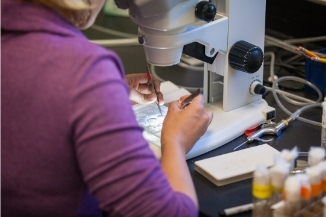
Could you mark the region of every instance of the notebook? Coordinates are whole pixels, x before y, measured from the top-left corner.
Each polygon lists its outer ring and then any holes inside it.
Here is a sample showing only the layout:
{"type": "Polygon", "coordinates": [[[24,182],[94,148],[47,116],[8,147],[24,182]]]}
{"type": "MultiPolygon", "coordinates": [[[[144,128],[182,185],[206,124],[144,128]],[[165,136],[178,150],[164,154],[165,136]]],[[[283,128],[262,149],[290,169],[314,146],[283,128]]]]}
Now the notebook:
{"type": "Polygon", "coordinates": [[[201,160],[195,162],[195,170],[204,176],[216,185],[220,186],[251,178],[258,164],[262,164],[268,167],[273,166],[274,162],[274,156],[281,153],[266,143],[262,145],[256,146],[249,148],[236,151],[218,156],[201,160]]]}

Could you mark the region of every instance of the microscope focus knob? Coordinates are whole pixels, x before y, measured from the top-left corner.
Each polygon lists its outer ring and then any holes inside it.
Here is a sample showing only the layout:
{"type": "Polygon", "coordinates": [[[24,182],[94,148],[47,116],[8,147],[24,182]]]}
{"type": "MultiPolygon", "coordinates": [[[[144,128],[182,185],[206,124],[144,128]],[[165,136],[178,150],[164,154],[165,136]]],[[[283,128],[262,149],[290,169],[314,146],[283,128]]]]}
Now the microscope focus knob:
{"type": "Polygon", "coordinates": [[[231,68],[242,71],[250,73],[254,73],[254,72],[258,71],[262,64],[264,57],[262,49],[255,45],[249,43],[245,41],[242,40],[237,42],[231,47],[229,54],[229,63],[231,67],[231,68]]]}
{"type": "Polygon", "coordinates": [[[250,86],[250,93],[254,95],[264,95],[266,92],[266,88],[258,81],[254,81],[250,86]]]}
{"type": "Polygon", "coordinates": [[[196,17],[202,20],[209,22],[214,20],[217,10],[215,5],[213,3],[206,1],[201,1],[196,5],[195,12],[196,17]]]}

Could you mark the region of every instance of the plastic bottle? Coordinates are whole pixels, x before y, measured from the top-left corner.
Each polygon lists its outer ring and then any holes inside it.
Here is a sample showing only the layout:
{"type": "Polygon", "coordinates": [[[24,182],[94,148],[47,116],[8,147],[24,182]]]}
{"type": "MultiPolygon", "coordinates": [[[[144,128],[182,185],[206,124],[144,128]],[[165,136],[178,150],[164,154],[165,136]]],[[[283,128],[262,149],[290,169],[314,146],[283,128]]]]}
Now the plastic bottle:
{"type": "Polygon", "coordinates": [[[285,190],[285,195],[284,212],[285,216],[292,216],[297,212],[299,211],[301,207],[300,194],[301,190],[301,186],[299,181],[296,176],[290,176],[286,179],[285,183],[284,192],[285,190]]]}
{"type": "Polygon", "coordinates": [[[301,190],[300,194],[301,200],[301,208],[304,208],[308,207],[311,202],[311,187],[309,177],[307,174],[298,174],[296,175],[301,185],[301,190]]]}
{"type": "Polygon", "coordinates": [[[325,96],[324,102],[322,104],[323,111],[322,120],[322,124],[321,139],[321,148],[322,146],[325,150],[326,148],[326,98],[325,96]]]}
{"type": "Polygon", "coordinates": [[[268,208],[268,200],[269,200],[271,196],[271,192],[270,177],[269,170],[263,165],[258,165],[253,175],[253,184],[252,188],[253,198],[253,217],[259,217],[266,216],[266,212],[268,208]]]}
{"type": "Polygon", "coordinates": [[[275,164],[269,169],[271,180],[272,194],[272,198],[271,200],[275,203],[271,204],[271,205],[282,200],[282,193],[284,186],[285,181],[290,172],[290,164],[282,158],[279,156],[275,156],[275,164]]]}
{"type": "Polygon", "coordinates": [[[321,183],[322,193],[322,197],[325,197],[326,195],[326,161],[322,161],[324,162],[321,162],[318,164],[320,168],[321,172],[321,176],[322,182],[321,180],[322,185],[321,183]]]}
{"type": "Polygon", "coordinates": [[[268,207],[269,207],[267,216],[273,216],[273,213],[274,209],[272,209],[272,206],[282,200],[282,193],[284,188],[284,184],[287,177],[288,177],[290,170],[290,164],[278,155],[279,156],[275,156],[275,161],[274,166],[273,166],[269,169],[271,180],[271,189],[272,193],[271,197],[268,202],[268,207]]]}
{"type": "Polygon", "coordinates": [[[319,200],[321,196],[321,183],[322,185],[321,172],[320,167],[317,165],[310,167],[306,169],[306,173],[309,177],[311,188],[312,203],[313,202],[315,202],[319,200]]]}

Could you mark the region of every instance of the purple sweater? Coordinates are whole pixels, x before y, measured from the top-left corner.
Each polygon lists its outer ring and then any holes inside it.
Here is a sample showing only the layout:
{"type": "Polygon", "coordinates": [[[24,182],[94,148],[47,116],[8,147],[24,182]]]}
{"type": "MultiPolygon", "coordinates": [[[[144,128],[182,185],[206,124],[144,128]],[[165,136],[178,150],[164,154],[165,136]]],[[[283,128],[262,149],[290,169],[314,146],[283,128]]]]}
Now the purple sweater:
{"type": "Polygon", "coordinates": [[[91,44],[83,34],[52,10],[25,1],[1,0],[1,28],[2,32],[1,41],[1,107],[2,112],[1,163],[1,209],[3,217],[41,217],[100,216],[100,209],[108,212],[109,216],[159,216],[170,217],[197,216],[197,210],[193,202],[184,194],[173,192],[159,164],[142,136],[142,130],[136,122],[128,96],[129,91],[124,79],[124,70],[120,60],[116,54],[98,46],[91,44]]]}

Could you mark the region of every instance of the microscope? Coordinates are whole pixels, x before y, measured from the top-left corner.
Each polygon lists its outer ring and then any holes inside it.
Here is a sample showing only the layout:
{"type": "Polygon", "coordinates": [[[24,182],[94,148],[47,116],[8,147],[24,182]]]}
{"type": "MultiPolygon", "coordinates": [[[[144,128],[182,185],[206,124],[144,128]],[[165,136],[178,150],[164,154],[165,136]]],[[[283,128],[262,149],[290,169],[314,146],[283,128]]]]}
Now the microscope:
{"type": "Polygon", "coordinates": [[[138,33],[138,42],[143,45],[147,62],[156,66],[171,66],[179,63],[183,53],[204,62],[204,76],[203,93],[205,100],[205,108],[213,112],[214,117],[207,131],[185,157],[189,159],[208,152],[225,144],[240,136],[249,128],[275,118],[275,109],[269,106],[261,97],[265,92],[263,85],[263,71],[265,24],[265,0],[216,0],[209,1],[187,0],[116,0],[117,6],[124,9],[129,8],[129,18],[139,26],[138,33]]]}

